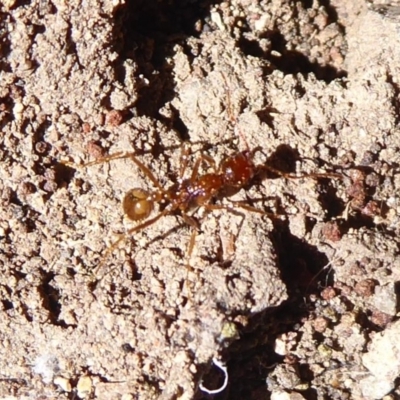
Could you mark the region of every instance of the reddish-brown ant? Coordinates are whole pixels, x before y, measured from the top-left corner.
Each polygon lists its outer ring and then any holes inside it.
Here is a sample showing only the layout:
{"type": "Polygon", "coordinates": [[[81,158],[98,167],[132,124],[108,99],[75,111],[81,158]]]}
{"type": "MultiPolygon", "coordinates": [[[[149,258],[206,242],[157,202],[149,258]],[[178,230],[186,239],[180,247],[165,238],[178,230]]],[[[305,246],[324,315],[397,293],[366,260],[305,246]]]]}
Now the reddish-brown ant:
{"type": "Polygon", "coordinates": [[[218,166],[212,157],[202,153],[193,166],[193,170],[189,178],[183,178],[187,167],[188,151],[183,147],[179,177],[175,184],[166,189],[162,186],[151,170],[140,161],[134,153],[117,153],[82,165],[81,167],[86,167],[118,159],[130,158],[153,184],[156,190],[150,192],[141,188],[130,189],[125,195],[122,204],[125,215],[132,221],[145,221],[130,229],[109,247],[103,260],[123,241],[126,236],[131,235],[148,227],[164,216],[178,212],[187,224],[193,228],[187,255],[190,258],[195,242],[196,233],[199,228],[197,220],[189,212],[201,207],[207,210],[226,209],[231,211],[238,207],[250,211],[277,218],[279,215],[269,213],[249,205],[241,203],[232,203],[231,207],[219,204],[215,204],[215,200],[222,198],[225,194],[248,186],[259,172],[263,170],[269,170],[276,174],[290,179],[311,178],[337,178],[342,176],[334,173],[315,173],[300,175],[288,174],[266,165],[255,165],[253,159],[257,150],[251,151],[247,149],[227,157],[218,166]],[[154,208],[155,204],[161,205],[162,209],[157,215],[148,219],[154,208]],[[200,166],[204,163],[212,170],[203,174],[199,173],[200,166]]]}
{"type": "MultiPolygon", "coordinates": [[[[130,189],[125,195],[122,204],[125,215],[132,221],[145,220],[129,230],[108,248],[103,260],[128,236],[140,231],[153,224],[164,216],[179,213],[187,224],[192,227],[192,233],[187,252],[188,263],[195,244],[196,234],[199,228],[198,222],[189,212],[201,207],[208,211],[225,209],[231,211],[240,208],[274,218],[278,218],[282,216],[264,211],[247,204],[235,202],[230,206],[214,203],[219,199],[250,185],[253,179],[259,172],[266,170],[283,177],[290,179],[313,178],[343,178],[337,173],[314,173],[299,175],[290,174],[278,170],[268,165],[255,165],[254,156],[259,149],[251,150],[240,131],[239,136],[245,143],[246,149],[225,158],[218,166],[214,159],[208,155],[202,153],[194,163],[193,170],[189,178],[184,178],[187,167],[188,157],[188,151],[184,146],[182,149],[179,176],[176,182],[165,190],[151,170],[140,161],[135,153],[116,153],[85,164],[79,167],[87,167],[118,159],[131,159],[154,185],[155,190],[150,192],[141,188],[130,189]],[[163,208],[158,214],[149,219],[156,203],[163,208]],[[212,170],[201,175],[199,171],[202,164],[206,164],[212,170]]],[[[228,90],[227,103],[227,111],[230,121],[235,124],[236,120],[232,113],[231,97],[228,90]]],[[[225,74],[221,74],[227,88],[228,84],[225,74]]]]}

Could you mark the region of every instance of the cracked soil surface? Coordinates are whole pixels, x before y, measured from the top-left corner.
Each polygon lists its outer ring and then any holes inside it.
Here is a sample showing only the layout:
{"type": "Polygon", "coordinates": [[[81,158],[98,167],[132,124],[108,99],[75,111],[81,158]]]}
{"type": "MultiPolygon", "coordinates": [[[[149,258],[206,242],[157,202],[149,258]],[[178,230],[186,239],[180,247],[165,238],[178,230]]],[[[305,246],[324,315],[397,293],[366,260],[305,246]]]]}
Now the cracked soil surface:
{"type": "MultiPolygon", "coordinates": [[[[225,362],[229,375],[228,386],[214,399],[399,399],[400,357],[386,357],[400,352],[398,337],[400,174],[400,51],[400,7],[394,4],[372,4],[363,0],[341,1],[238,0],[234,1],[4,0],[0,3],[0,383],[1,399],[210,399],[200,386],[218,390],[224,378],[212,360],[225,362]],[[200,208],[189,212],[199,222],[191,259],[187,258],[192,229],[178,213],[167,215],[133,235],[123,235],[138,224],[124,217],[121,205],[124,194],[134,187],[155,190],[152,180],[129,157],[102,162],[102,157],[120,152],[133,153],[154,175],[162,188],[168,189],[179,180],[183,147],[190,150],[184,176],[189,179],[200,153],[210,156],[217,166],[229,155],[255,148],[254,161],[261,171],[245,188],[213,199],[216,210],[200,208]],[[293,175],[328,173],[331,177],[290,179],[271,172],[271,168],[293,175]],[[252,212],[249,207],[264,210],[265,214],[252,212]],[[81,167],[95,159],[100,163],[81,167]]],[[[199,171],[200,176],[213,168],[212,162],[202,162],[199,171]]]]}

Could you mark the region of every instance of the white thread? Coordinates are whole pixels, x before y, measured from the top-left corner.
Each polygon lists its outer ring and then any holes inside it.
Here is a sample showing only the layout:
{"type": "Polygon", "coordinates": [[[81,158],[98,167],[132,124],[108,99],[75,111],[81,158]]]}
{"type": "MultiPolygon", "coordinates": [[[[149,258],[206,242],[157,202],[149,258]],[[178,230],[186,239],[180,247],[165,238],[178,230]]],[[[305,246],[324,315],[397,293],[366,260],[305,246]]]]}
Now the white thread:
{"type": "Polygon", "coordinates": [[[223,372],[225,376],[224,381],[221,387],[217,389],[211,390],[208,389],[203,386],[202,381],[200,382],[199,387],[202,391],[208,394],[218,394],[222,392],[227,386],[229,378],[227,368],[223,362],[218,360],[214,357],[212,360],[215,366],[219,368],[223,372]]]}

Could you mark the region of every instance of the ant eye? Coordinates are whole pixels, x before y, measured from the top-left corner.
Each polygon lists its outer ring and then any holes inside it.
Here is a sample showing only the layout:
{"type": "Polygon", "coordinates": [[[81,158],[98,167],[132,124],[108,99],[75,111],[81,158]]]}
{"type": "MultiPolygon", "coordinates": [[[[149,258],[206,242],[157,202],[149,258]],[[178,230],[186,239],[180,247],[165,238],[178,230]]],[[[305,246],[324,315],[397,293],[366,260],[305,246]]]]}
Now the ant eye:
{"type": "Polygon", "coordinates": [[[122,204],[124,212],[129,219],[135,221],[147,218],[153,210],[153,201],[149,197],[149,193],[142,189],[137,188],[131,190],[127,192],[123,200],[123,204],[122,204]]]}

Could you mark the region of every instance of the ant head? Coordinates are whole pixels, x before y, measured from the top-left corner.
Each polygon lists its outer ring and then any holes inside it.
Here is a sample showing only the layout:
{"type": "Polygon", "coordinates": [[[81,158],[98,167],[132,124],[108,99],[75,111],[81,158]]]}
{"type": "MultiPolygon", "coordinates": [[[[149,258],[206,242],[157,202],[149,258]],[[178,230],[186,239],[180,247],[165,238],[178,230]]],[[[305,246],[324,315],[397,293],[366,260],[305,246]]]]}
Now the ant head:
{"type": "Polygon", "coordinates": [[[150,193],[143,189],[135,188],[128,191],[125,195],[122,204],[125,215],[131,220],[136,221],[144,219],[148,217],[153,210],[154,202],[150,193]]]}

